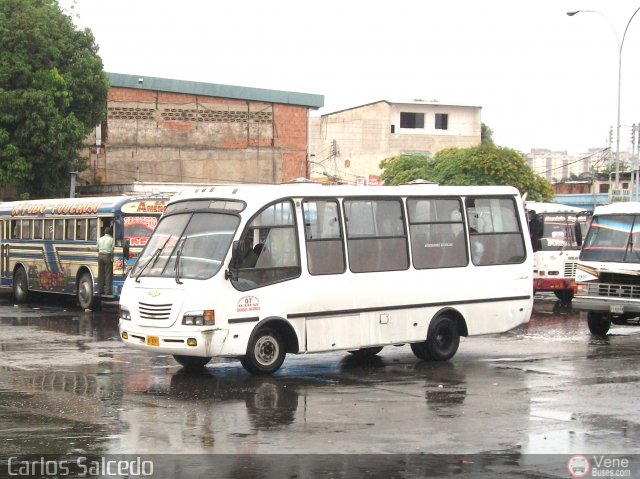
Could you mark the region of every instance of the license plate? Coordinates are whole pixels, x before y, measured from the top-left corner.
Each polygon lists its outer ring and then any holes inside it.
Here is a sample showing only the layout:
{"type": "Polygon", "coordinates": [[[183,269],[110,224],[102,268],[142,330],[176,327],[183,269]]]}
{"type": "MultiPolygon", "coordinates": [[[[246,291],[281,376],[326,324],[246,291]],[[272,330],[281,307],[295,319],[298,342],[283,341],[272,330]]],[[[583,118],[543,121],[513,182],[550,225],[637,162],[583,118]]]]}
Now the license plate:
{"type": "Polygon", "coordinates": [[[159,346],[159,337],[157,336],[147,336],[146,340],[146,344],[150,346],[159,346]]]}
{"type": "Polygon", "coordinates": [[[624,305],[610,305],[610,312],[614,314],[620,314],[624,313],[624,305]]]}

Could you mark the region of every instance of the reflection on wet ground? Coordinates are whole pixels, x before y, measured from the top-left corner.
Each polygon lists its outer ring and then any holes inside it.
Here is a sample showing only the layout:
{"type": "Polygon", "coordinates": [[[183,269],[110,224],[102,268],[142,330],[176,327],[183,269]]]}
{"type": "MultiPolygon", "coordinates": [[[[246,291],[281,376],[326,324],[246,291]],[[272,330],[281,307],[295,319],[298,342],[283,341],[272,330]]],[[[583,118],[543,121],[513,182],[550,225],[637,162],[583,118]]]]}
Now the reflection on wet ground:
{"type": "Polygon", "coordinates": [[[2,295],[0,299],[0,307],[3,311],[0,315],[0,327],[12,326],[33,328],[40,331],[47,331],[90,338],[94,341],[101,341],[118,339],[117,320],[116,312],[117,304],[106,304],[102,311],[85,312],[66,301],[51,304],[43,303],[36,303],[25,305],[12,304],[10,296],[2,295]]]}
{"type": "Polygon", "coordinates": [[[496,471],[512,460],[522,466],[524,453],[639,452],[640,414],[632,399],[640,393],[638,366],[640,327],[614,327],[605,339],[590,336],[584,316],[571,310],[570,306],[542,298],[537,302],[531,322],[506,334],[464,339],[456,357],[447,363],[418,362],[407,346],[385,348],[379,356],[363,362],[343,353],[288,356],[282,369],[272,377],[252,377],[235,360],[217,358],[200,374],[187,374],[168,356],[154,356],[126,349],[118,340],[116,308],[87,313],[71,308],[38,305],[18,306],[0,301],[0,417],[0,453],[26,453],[163,454],[167,453],[270,454],[294,453],[361,454],[452,454],[460,456],[495,453],[496,471]]]}

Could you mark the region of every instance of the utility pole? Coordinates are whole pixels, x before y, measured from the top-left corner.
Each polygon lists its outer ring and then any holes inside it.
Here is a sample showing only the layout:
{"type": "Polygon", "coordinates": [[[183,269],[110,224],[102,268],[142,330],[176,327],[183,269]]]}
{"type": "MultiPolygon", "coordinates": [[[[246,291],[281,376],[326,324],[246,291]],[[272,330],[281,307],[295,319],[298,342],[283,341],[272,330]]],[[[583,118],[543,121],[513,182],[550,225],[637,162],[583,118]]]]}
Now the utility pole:
{"type": "Polygon", "coordinates": [[[340,154],[336,139],[332,140],[329,154],[330,164],[331,167],[330,172],[332,176],[332,184],[339,184],[339,179],[337,163],[337,159],[340,154]]]}
{"type": "Polygon", "coordinates": [[[640,124],[636,124],[634,123],[631,128],[631,162],[632,166],[630,191],[631,199],[638,201],[638,191],[640,187],[640,171],[639,160],[640,146],[638,141],[640,135],[636,134],[640,132],[640,124]]]}
{"type": "Polygon", "coordinates": [[[71,171],[70,174],[71,175],[70,180],[70,187],[69,198],[75,198],[76,183],[77,171],[71,171]]]}

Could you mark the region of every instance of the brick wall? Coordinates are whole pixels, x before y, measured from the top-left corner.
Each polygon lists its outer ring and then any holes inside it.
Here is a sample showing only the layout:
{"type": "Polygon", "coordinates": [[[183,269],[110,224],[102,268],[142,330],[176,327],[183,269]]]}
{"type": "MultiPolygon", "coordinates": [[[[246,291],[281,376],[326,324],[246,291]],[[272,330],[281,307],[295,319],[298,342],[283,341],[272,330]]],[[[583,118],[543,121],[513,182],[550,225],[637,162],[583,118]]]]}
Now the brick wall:
{"type": "Polygon", "coordinates": [[[303,107],[286,105],[274,105],[275,131],[274,145],[282,148],[284,152],[282,168],[284,181],[300,177],[306,176],[306,166],[308,135],[308,120],[307,109],[303,107]]]}
{"type": "MultiPolygon", "coordinates": [[[[108,97],[108,116],[102,131],[102,148],[90,148],[87,155],[90,159],[90,168],[80,176],[88,182],[125,183],[133,181],[160,182],[222,183],[237,182],[279,183],[305,175],[307,148],[307,107],[194,95],[127,88],[111,87],[108,97]]],[[[95,145],[95,133],[88,140],[91,145],[95,145]]]]}

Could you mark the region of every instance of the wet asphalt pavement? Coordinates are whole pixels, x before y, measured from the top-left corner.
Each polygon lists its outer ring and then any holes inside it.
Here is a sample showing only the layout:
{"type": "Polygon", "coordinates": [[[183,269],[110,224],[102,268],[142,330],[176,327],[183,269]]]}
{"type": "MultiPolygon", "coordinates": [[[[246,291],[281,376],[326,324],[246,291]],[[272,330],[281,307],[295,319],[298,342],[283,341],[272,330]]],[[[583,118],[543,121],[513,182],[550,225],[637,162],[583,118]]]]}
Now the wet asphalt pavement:
{"type": "MultiPolygon", "coordinates": [[[[170,356],[155,356],[125,348],[118,338],[116,305],[107,305],[101,312],[83,312],[71,303],[53,302],[46,296],[31,304],[15,306],[10,295],[0,295],[0,465],[7,468],[7,458],[13,455],[36,457],[73,457],[146,457],[156,465],[152,477],[324,477],[421,477],[443,475],[462,477],[568,477],[567,462],[575,454],[585,455],[593,464],[596,456],[632,457],[640,452],[640,373],[640,326],[613,326],[607,338],[590,336],[585,317],[550,297],[538,298],[530,324],[504,334],[462,339],[458,353],[449,363],[421,363],[407,346],[385,348],[378,357],[363,364],[344,352],[287,357],[283,366],[273,377],[253,377],[235,360],[215,358],[201,374],[186,374],[170,356]]],[[[57,467],[57,478],[67,476],[57,467]]]]}

